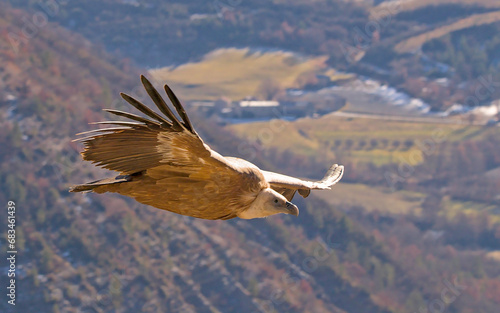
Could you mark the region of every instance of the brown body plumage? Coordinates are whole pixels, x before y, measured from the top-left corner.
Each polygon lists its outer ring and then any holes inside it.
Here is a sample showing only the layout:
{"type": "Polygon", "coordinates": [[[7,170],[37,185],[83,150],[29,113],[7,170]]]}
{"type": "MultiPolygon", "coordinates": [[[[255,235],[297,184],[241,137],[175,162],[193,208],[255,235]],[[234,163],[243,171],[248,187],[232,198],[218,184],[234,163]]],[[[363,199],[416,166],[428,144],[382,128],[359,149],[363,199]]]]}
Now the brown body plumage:
{"type": "Polygon", "coordinates": [[[119,126],[82,133],[91,135],[80,140],[84,143],[83,159],[121,174],[115,178],[105,179],[73,187],[70,191],[116,192],[133,198],[142,203],[180,214],[206,219],[255,218],[280,213],[298,214],[297,207],[290,203],[296,191],[306,198],[311,189],[327,189],[341,178],[344,167],[336,165],[332,166],[324,179],[318,182],[311,182],[275,173],[262,171],[250,162],[238,158],[224,157],[212,150],[203,142],[194,129],[184,109],[169,87],[165,85],[165,90],[181,119],[173,113],[153,86],[145,77],[141,76],[144,87],[158,108],[165,116],[160,115],[128,95],[121,94],[125,100],[150,118],[150,120],[130,113],[114,110],[105,110],[111,113],[131,119],[136,122],[102,122],[119,126]]]}

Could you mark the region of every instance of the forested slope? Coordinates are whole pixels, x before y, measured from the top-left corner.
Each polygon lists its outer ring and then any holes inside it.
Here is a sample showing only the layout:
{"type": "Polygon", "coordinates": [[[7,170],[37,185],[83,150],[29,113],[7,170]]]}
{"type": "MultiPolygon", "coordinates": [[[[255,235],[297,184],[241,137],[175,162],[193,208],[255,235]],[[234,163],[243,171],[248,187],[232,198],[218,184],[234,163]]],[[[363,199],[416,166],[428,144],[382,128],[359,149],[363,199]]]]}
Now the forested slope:
{"type": "MultiPolygon", "coordinates": [[[[366,213],[362,207],[341,203],[332,205],[313,195],[305,200],[295,200],[301,209],[300,217],[280,216],[259,220],[201,221],[140,205],[129,199],[114,195],[68,194],[69,185],[112,175],[81,161],[78,153],[82,148],[71,142],[75,133],[90,129],[87,123],[105,119],[104,108],[132,109],[117,99],[119,90],[141,95],[138,75],[141,71],[128,63],[110,56],[81,36],[52,24],[47,24],[15,50],[9,42],[9,33],[19,33],[25,19],[33,16],[29,13],[3,6],[0,15],[1,34],[0,53],[1,129],[6,130],[0,134],[1,151],[0,202],[15,201],[18,209],[18,313],[35,308],[43,312],[255,312],[403,312],[416,311],[428,301],[439,299],[448,282],[466,286],[447,307],[450,312],[493,312],[498,305],[500,288],[498,264],[487,253],[499,247],[484,245],[485,239],[498,238],[498,225],[487,216],[471,217],[463,215],[451,220],[431,216],[432,210],[439,207],[443,198],[426,196],[421,208],[429,208],[428,215],[393,215],[380,212],[366,213]],[[433,236],[435,231],[445,231],[442,237],[433,236]]],[[[318,176],[336,159],[307,158],[290,150],[283,154],[279,151],[257,149],[253,161],[264,168],[294,174],[318,176]]],[[[221,129],[216,123],[197,117],[196,112],[189,112],[201,134],[211,146],[225,155],[246,156],[239,148],[241,140],[229,129],[221,129]]],[[[454,150],[442,160],[429,158],[429,162],[445,168],[477,163],[471,159],[480,143],[450,144],[454,150]]],[[[348,164],[344,183],[376,184],[384,170],[369,164],[348,164]]],[[[486,168],[480,168],[479,175],[489,173],[499,164],[497,150],[491,149],[486,168]]],[[[397,188],[434,183],[420,173],[397,188]]],[[[5,301],[0,303],[0,311],[10,310],[5,301]]],[[[5,224],[1,224],[0,231],[5,234],[5,224]]],[[[459,180],[466,187],[469,181],[459,180]]]]}

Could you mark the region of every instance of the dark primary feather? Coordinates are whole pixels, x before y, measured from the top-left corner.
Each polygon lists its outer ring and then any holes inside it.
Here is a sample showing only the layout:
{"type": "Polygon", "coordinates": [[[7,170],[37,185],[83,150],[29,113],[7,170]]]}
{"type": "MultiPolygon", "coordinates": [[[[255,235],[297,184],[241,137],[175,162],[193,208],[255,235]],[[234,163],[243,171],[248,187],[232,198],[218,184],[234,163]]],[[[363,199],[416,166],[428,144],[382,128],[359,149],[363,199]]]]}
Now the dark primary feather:
{"type": "Polygon", "coordinates": [[[171,126],[172,122],[168,121],[152,110],[137,100],[130,96],[124,93],[120,93],[121,97],[130,104],[143,113],[152,118],[155,119],[161,123],[164,124],[171,126]]]}
{"type": "Polygon", "coordinates": [[[155,121],[153,121],[149,120],[137,115],[130,113],[117,110],[109,109],[104,109],[104,111],[120,116],[131,119],[137,121],[141,122],[149,126],[156,125],[156,126],[160,126],[161,124],[155,121]]]}
{"type": "Polygon", "coordinates": [[[168,85],[164,85],[164,88],[169,98],[176,109],[178,113],[184,121],[186,126],[191,132],[195,133],[194,129],[189,119],[189,118],[182,105],[176,96],[173,92],[168,85]]]}
{"type": "Polygon", "coordinates": [[[155,104],[160,110],[162,112],[172,121],[173,125],[180,127],[185,129],[184,125],[180,122],[167,105],[156,89],[153,86],[145,76],[141,75],[141,80],[147,92],[155,104]]]}
{"type": "MultiPolygon", "coordinates": [[[[82,135],[91,134],[95,133],[96,135],[95,136],[100,133],[110,132],[114,132],[128,129],[132,129],[131,128],[117,127],[112,127],[110,128],[97,129],[78,133],[75,135],[82,135]]],[[[79,141],[79,139],[77,139],[73,141],[79,141]]]]}
{"type": "Polygon", "coordinates": [[[103,179],[76,186],[70,188],[70,192],[88,192],[92,191],[96,188],[102,186],[113,184],[118,184],[130,181],[132,177],[128,175],[122,175],[114,178],[111,178],[103,179]]]}
{"type": "Polygon", "coordinates": [[[93,125],[115,125],[131,127],[148,127],[145,125],[140,123],[123,121],[104,121],[100,122],[93,122],[88,124],[93,125]]]}

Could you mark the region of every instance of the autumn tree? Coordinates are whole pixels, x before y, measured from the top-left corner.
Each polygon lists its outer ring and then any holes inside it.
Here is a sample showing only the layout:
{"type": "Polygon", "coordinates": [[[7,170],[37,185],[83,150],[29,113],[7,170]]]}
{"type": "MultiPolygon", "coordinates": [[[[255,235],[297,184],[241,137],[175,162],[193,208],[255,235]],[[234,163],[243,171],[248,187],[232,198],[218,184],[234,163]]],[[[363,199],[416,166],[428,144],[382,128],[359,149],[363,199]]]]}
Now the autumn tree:
{"type": "Polygon", "coordinates": [[[282,87],[280,85],[276,80],[269,78],[263,80],[260,84],[257,89],[256,94],[263,99],[267,100],[271,100],[276,98],[278,94],[282,91],[282,87]]]}

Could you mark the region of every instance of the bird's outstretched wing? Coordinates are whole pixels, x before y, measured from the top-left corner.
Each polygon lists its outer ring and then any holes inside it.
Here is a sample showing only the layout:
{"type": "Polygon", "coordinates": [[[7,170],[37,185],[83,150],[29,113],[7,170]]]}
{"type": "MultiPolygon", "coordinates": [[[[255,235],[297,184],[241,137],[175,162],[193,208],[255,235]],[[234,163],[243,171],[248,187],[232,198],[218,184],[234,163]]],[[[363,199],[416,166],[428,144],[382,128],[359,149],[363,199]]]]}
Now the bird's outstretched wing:
{"type": "Polygon", "coordinates": [[[274,189],[285,196],[290,202],[297,191],[298,191],[301,196],[307,197],[312,189],[321,189],[319,190],[329,189],[341,179],[345,168],[342,165],[334,164],[329,169],[323,179],[319,181],[308,181],[272,172],[262,171],[266,180],[271,186],[274,189]]]}
{"type": "Polygon", "coordinates": [[[154,87],[145,77],[141,76],[142,82],[148,94],[158,108],[165,116],[160,115],[127,94],[121,93],[123,99],[150,118],[149,119],[133,114],[116,110],[104,109],[110,113],[127,118],[134,121],[112,121],[98,122],[92,124],[111,124],[119,127],[103,128],[81,133],[76,135],[88,135],[87,137],[75,139],[84,143],[83,159],[89,161],[104,168],[120,172],[122,174],[133,174],[164,164],[176,164],[180,165],[199,164],[205,158],[209,158],[212,152],[209,147],[205,145],[194,129],[183,107],[167,85],[165,85],[165,90],[181,119],[177,118],[154,87]]]}
{"type": "Polygon", "coordinates": [[[239,203],[242,207],[239,197],[254,200],[249,194],[258,193],[266,182],[261,173],[244,167],[236,167],[206,145],[195,131],[182,105],[169,87],[165,85],[166,92],[180,118],[176,116],[153,86],[145,77],[141,75],[141,80],[147,92],[163,116],[155,112],[137,100],[126,94],[120,94],[127,102],[146,115],[148,118],[117,110],[106,109],[107,112],[133,120],[101,122],[96,124],[112,124],[118,126],[85,132],[86,137],[78,139],[84,143],[83,159],[110,170],[116,171],[123,175],[140,175],[141,179],[132,180],[123,184],[107,184],[91,190],[98,192],[116,192],[136,198],[140,202],[181,214],[208,219],[224,219],[236,217],[235,204],[239,203]]]}

